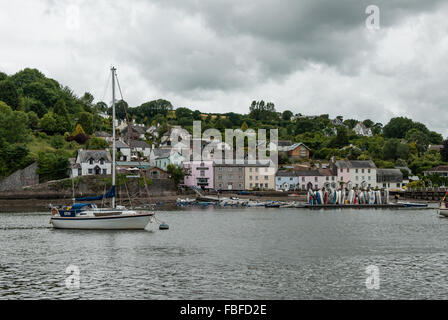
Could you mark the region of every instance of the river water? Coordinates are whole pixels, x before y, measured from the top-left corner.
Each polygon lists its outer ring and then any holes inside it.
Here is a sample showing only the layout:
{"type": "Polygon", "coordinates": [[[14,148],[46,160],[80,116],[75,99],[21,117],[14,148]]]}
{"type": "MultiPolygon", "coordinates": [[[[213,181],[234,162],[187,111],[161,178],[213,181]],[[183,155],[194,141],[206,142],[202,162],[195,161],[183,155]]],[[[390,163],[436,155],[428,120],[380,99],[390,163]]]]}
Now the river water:
{"type": "Polygon", "coordinates": [[[264,209],[195,209],[180,211],[158,212],[157,217],[170,225],[170,231],[160,231],[156,223],[151,224],[148,231],[80,231],[50,229],[48,213],[0,213],[0,299],[399,299],[448,298],[448,219],[439,218],[435,210],[338,210],[264,209]],[[79,270],[79,289],[66,286],[66,267],[75,265],[79,270]],[[378,289],[367,289],[366,280],[371,274],[366,273],[366,268],[373,265],[379,272],[375,280],[378,289]]]}

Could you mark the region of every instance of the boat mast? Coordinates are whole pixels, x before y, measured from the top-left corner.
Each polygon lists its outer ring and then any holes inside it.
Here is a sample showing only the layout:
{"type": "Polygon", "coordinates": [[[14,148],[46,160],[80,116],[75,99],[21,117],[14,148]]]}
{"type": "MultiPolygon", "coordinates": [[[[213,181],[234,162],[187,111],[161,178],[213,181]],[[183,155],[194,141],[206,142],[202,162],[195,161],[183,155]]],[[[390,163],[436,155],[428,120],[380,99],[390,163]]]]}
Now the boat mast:
{"type": "MultiPolygon", "coordinates": [[[[112,74],[112,118],[113,138],[112,159],[112,188],[116,187],[115,186],[116,180],[116,174],[115,170],[116,162],[116,144],[115,115],[115,73],[116,69],[117,68],[113,67],[111,68],[112,74]]],[[[115,193],[113,198],[112,196],[112,208],[115,208],[115,193]]]]}

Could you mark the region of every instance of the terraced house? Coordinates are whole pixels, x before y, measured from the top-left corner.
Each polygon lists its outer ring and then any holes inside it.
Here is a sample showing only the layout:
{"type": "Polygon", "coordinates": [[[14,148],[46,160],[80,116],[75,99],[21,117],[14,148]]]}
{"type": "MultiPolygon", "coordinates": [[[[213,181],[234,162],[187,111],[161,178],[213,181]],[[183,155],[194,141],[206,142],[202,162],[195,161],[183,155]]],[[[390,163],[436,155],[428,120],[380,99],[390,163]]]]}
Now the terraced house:
{"type": "Polygon", "coordinates": [[[221,190],[244,190],[245,186],[245,166],[240,164],[216,164],[215,162],[214,169],[214,184],[216,189],[221,190]]]}
{"type": "Polygon", "coordinates": [[[276,167],[272,165],[268,162],[264,163],[250,164],[245,165],[245,189],[248,190],[260,189],[261,190],[275,190],[275,177],[277,169],[276,167]]]}

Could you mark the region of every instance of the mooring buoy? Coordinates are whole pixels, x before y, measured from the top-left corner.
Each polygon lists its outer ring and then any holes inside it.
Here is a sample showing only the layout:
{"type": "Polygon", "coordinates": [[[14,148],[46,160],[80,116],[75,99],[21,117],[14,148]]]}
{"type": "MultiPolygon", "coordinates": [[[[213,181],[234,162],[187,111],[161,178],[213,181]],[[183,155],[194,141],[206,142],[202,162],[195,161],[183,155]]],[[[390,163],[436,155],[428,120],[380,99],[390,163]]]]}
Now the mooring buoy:
{"type": "Polygon", "coordinates": [[[169,229],[169,225],[165,223],[161,223],[163,224],[160,224],[159,229],[162,230],[167,230],[169,229]]]}

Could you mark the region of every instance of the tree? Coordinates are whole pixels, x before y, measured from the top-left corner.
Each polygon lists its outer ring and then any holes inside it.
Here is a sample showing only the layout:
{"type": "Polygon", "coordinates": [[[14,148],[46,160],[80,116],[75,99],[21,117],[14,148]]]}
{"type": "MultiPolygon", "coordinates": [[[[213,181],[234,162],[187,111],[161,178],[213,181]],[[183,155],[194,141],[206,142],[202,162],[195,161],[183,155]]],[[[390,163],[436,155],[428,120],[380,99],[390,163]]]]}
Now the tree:
{"type": "Polygon", "coordinates": [[[277,118],[277,114],[275,110],[275,106],[274,103],[270,102],[266,103],[262,100],[260,101],[253,101],[249,109],[250,110],[249,117],[250,117],[256,120],[260,120],[264,121],[273,120],[277,118]]]}
{"type": "Polygon", "coordinates": [[[0,101],[4,102],[11,107],[12,107],[13,110],[17,110],[19,106],[19,94],[17,89],[13,82],[10,80],[2,80],[4,81],[0,81],[0,101]]]}
{"type": "Polygon", "coordinates": [[[40,182],[43,182],[51,180],[56,180],[63,179],[68,177],[69,162],[67,158],[62,155],[57,153],[53,153],[39,152],[37,161],[38,165],[37,172],[39,174],[39,178],[40,182]]]}
{"type": "Polygon", "coordinates": [[[388,138],[405,138],[406,133],[413,127],[413,121],[410,119],[403,117],[395,117],[397,118],[392,118],[386,126],[384,126],[383,132],[385,137],[388,138]]]}
{"type": "Polygon", "coordinates": [[[372,120],[368,119],[367,119],[363,121],[364,126],[368,128],[372,128],[374,126],[374,122],[372,120]]]}
{"type": "Polygon", "coordinates": [[[0,72],[0,81],[6,80],[8,77],[6,73],[0,72]]]}
{"type": "Polygon", "coordinates": [[[21,111],[14,111],[7,105],[3,102],[0,101],[0,138],[3,138],[7,143],[12,144],[20,142],[24,142],[28,136],[28,118],[27,114],[21,111]]]}
{"type": "Polygon", "coordinates": [[[293,115],[293,113],[289,110],[285,110],[282,114],[282,119],[286,121],[290,121],[293,115]]]}
{"type": "Polygon", "coordinates": [[[183,168],[180,167],[173,164],[169,164],[167,167],[167,172],[171,177],[173,179],[176,186],[177,187],[181,181],[182,182],[183,182],[185,174],[183,168]]]}
{"type": "Polygon", "coordinates": [[[33,98],[28,97],[24,97],[24,99],[25,111],[29,112],[33,112],[38,115],[39,118],[41,118],[48,112],[48,108],[40,101],[33,98]]]}
{"type": "Polygon", "coordinates": [[[180,107],[175,110],[176,117],[177,119],[186,118],[192,118],[192,111],[189,109],[188,108],[180,107]]]}
{"type": "Polygon", "coordinates": [[[39,118],[37,114],[35,112],[31,111],[27,113],[28,117],[28,126],[32,129],[34,130],[38,128],[39,118]]]}
{"type": "Polygon", "coordinates": [[[444,162],[448,162],[448,139],[443,141],[443,147],[441,148],[440,153],[441,157],[444,162]]]}
{"type": "Polygon", "coordinates": [[[346,128],[342,127],[339,127],[337,130],[337,135],[332,138],[329,145],[334,148],[341,148],[349,144],[349,141],[346,128]]]}
{"type": "Polygon", "coordinates": [[[347,119],[342,123],[345,125],[350,129],[353,129],[355,127],[358,122],[358,120],[352,119],[347,119]]]}
{"type": "Polygon", "coordinates": [[[93,116],[91,113],[85,112],[83,112],[79,114],[78,124],[80,124],[84,130],[88,135],[93,134],[94,130],[93,120],[93,116]]]}
{"type": "Polygon", "coordinates": [[[57,121],[55,116],[53,112],[48,112],[41,118],[38,125],[41,130],[50,135],[54,134],[58,131],[57,126],[57,121]]]}

